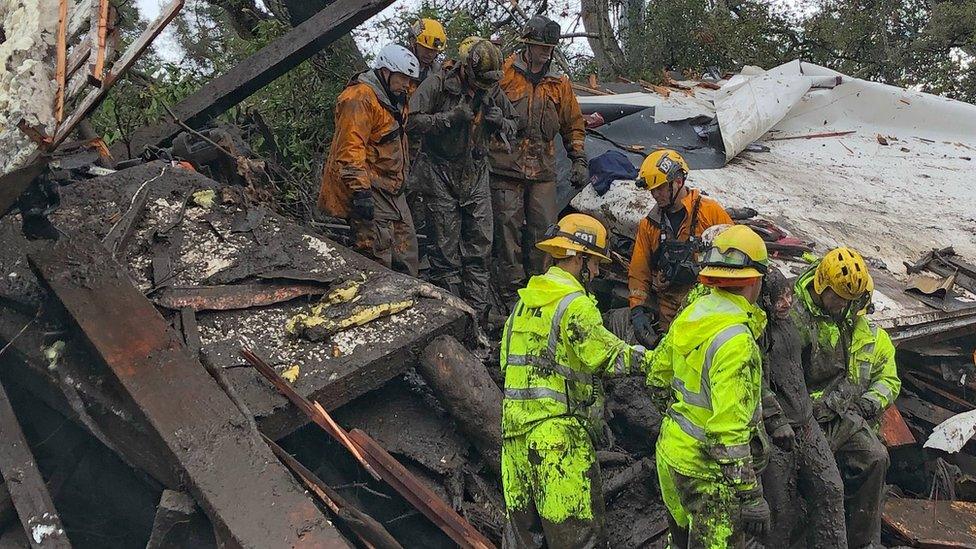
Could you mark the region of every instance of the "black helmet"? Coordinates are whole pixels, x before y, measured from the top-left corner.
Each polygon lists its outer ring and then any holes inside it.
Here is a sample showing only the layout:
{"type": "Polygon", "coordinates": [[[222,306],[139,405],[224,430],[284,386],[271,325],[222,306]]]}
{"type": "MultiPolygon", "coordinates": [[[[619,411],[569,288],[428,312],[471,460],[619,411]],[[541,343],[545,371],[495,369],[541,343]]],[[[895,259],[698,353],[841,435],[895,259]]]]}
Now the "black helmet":
{"type": "Polygon", "coordinates": [[[528,20],[520,38],[521,43],[548,46],[557,46],[561,33],[560,25],[554,21],[542,15],[537,15],[528,20]]]}

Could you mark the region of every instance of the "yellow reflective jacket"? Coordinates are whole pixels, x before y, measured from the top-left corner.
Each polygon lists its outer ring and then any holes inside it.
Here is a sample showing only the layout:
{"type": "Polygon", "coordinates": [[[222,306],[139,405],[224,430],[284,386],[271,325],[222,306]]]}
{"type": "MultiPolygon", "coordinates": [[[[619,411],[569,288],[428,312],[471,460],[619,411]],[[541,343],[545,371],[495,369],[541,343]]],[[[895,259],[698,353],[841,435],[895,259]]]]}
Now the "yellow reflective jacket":
{"type": "Polygon", "coordinates": [[[854,386],[855,394],[851,398],[859,396],[875,401],[882,411],[892,404],[900,392],[901,382],[897,373],[894,345],[885,330],[872,324],[863,313],[855,312],[839,324],[833,320],[814,303],[811,293],[812,280],[819,261],[799,277],[795,285],[796,300],[792,315],[801,336],[805,356],[810,358],[804,361],[805,375],[814,400],[823,398],[832,391],[845,389],[843,376],[854,386]]]}
{"type": "Polygon", "coordinates": [[[714,287],[709,293],[694,300],[676,318],[654,355],[646,382],[654,389],[670,391],[672,399],[662,423],[657,449],[658,455],[673,468],[686,476],[729,483],[742,491],[757,487],[756,463],[765,461],[766,435],[763,429],[761,401],[762,373],[762,356],[756,341],[765,328],[766,316],[763,310],[742,297],[714,287]],[[756,438],[760,445],[759,455],[754,456],[751,444],[756,438]]]}
{"type": "Polygon", "coordinates": [[[598,423],[602,420],[602,388],[599,377],[627,375],[634,369],[645,371],[650,354],[642,347],[628,345],[605,328],[596,301],[572,275],[557,267],[551,267],[545,274],[532,277],[527,286],[519,291],[520,299],[506,323],[502,336],[500,361],[505,381],[504,397],[502,407],[502,431],[505,438],[524,435],[539,423],[550,418],[571,416],[578,417],[591,434],[600,432],[598,423]]]}

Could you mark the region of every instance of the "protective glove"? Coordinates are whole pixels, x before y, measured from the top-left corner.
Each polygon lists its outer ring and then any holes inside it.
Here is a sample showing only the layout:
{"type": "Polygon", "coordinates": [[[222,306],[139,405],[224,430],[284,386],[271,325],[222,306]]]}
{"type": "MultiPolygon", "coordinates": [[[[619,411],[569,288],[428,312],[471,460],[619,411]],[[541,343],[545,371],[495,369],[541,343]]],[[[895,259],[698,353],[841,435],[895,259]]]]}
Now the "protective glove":
{"type": "Polygon", "coordinates": [[[853,408],[861,417],[870,422],[876,420],[880,413],[881,412],[880,407],[876,402],[866,397],[860,397],[854,404],[853,408]]]}
{"type": "Polygon", "coordinates": [[[661,339],[660,330],[660,325],[656,315],[643,306],[638,306],[631,309],[631,318],[636,340],[647,349],[651,349],[655,348],[661,339]]]}
{"type": "Polygon", "coordinates": [[[451,124],[463,124],[468,123],[475,117],[471,109],[467,104],[462,102],[455,106],[449,113],[449,120],[451,124]]]}
{"type": "Polygon", "coordinates": [[[493,106],[485,110],[484,121],[497,127],[501,127],[503,125],[504,119],[503,113],[501,108],[497,106],[493,106]]]}
{"type": "Polygon", "coordinates": [[[372,194],[370,190],[357,190],[352,193],[351,207],[351,212],[355,218],[365,220],[373,220],[374,216],[374,203],[372,194]]]}
{"type": "Polygon", "coordinates": [[[759,490],[750,491],[742,499],[740,505],[740,519],[743,531],[747,534],[761,540],[767,535],[770,525],[770,510],[768,504],[759,490]]]}
{"type": "Polygon", "coordinates": [[[795,440],[796,436],[793,429],[789,423],[785,423],[775,429],[771,434],[772,441],[777,447],[785,452],[789,452],[793,450],[795,446],[795,440]]]}
{"type": "Polygon", "coordinates": [[[590,178],[588,164],[585,159],[580,158],[575,160],[573,163],[571,175],[571,183],[574,189],[578,190],[584,188],[589,182],[590,178]]]}

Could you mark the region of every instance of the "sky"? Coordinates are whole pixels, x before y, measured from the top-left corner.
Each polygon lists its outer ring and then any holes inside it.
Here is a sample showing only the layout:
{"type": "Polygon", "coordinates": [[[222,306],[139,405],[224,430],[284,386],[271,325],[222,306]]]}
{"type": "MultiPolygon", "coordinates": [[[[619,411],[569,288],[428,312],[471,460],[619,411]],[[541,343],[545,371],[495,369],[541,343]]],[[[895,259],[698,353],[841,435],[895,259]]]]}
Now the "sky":
{"type": "MultiPolygon", "coordinates": [[[[356,29],[354,33],[362,51],[367,54],[376,53],[385,43],[385,35],[379,40],[370,40],[370,35],[375,33],[375,26],[377,21],[394,17],[400,10],[414,8],[420,4],[420,0],[396,0],[379,14],[356,29]]],[[[163,59],[175,62],[181,58],[180,50],[170,30],[168,28],[154,43],[153,47],[163,59]]],[[[557,17],[563,27],[564,32],[569,32],[576,24],[576,15],[579,11],[579,0],[561,0],[552,3],[565,12],[574,15],[561,18],[557,17]]],[[[151,20],[158,16],[162,6],[168,4],[170,0],[135,0],[143,19],[151,20]]],[[[588,46],[584,39],[574,39],[567,42],[572,44],[571,48],[582,48],[588,51],[588,46]]],[[[580,25],[578,30],[583,30],[580,25]]]]}

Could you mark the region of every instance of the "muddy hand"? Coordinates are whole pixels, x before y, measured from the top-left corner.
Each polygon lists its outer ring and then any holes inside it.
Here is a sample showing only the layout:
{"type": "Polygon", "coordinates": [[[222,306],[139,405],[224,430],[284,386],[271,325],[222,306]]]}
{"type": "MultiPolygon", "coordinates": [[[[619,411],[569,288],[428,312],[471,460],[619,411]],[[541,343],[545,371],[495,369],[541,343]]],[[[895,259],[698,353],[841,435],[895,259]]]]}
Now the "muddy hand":
{"type": "Polygon", "coordinates": [[[792,427],[787,422],[775,429],[771,435],[772,441],[777,447],[785,452],[791,452],[795,446],[795,433],[792,427]]]}

